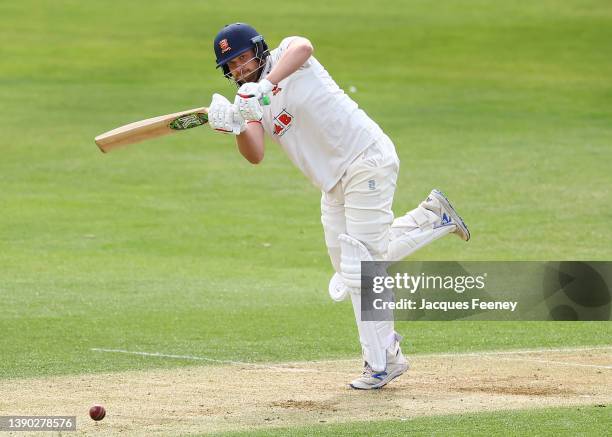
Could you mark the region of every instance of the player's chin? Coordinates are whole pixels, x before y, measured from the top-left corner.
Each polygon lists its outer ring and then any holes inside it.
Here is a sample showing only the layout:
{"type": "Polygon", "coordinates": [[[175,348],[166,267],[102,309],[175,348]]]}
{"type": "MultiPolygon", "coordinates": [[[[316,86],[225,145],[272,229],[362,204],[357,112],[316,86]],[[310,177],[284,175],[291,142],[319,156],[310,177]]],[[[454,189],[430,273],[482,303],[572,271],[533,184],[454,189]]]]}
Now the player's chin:
{"type": "Polygon", "coordinates": [[[240,80],[244,83],[251,82],[255,82],[257,79],[257,72],[255,71],[243,76],[244,77],[240,80]]]}

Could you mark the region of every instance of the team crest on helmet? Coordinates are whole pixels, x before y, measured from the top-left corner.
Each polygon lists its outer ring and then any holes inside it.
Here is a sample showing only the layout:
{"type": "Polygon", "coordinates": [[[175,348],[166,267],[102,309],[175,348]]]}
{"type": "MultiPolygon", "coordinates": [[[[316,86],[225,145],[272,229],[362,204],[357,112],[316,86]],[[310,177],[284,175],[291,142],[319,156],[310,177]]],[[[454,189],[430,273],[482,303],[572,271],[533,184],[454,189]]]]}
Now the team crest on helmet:
{"type": "Polygon", "coordinates": [[[224,53],[232,49],[230,47],[227,39],[223,39],[219,42],[219,46],[221,50],[221,53],[224,53]]]}

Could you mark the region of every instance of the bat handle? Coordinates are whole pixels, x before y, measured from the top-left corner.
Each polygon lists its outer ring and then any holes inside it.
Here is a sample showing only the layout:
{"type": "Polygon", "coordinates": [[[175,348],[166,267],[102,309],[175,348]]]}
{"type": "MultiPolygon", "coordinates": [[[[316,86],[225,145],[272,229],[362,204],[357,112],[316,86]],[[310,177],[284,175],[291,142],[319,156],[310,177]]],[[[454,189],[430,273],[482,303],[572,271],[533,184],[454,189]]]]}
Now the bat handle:
{"type": "MultiPolygon", "coordinates": [[[[270,99],[269,95],[265,94],[267,95],[263,95],[259,100],[260,104],[265,106],[270,105],[271,102],[270,99]]],[[[238,93],[238,97],[239,96],[243,98],[252,98],[256,96],[253,94],[242,94],[238,93]]]]}

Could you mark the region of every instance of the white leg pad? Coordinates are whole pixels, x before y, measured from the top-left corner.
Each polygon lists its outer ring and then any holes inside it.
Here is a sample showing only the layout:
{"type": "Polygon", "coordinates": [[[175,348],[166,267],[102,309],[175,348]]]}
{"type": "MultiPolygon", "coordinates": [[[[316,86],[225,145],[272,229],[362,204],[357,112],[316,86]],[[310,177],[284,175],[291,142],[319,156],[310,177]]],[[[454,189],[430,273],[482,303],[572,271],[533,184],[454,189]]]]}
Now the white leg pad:
{"type": "Polygon", "coordinates": [[[346,286],[342,277],[339,273],[334,273],[329,283],[328,290],[330,296],[333,301],[339,302],[344,301],[348,296],[350,292],[349,288],[346,286]]]}
{"type": "Polygon", "coordinates": [[[365,245],[356,239],[346,234],[340,234],[338,238],[340,242],[341,254],[341,274],[346,286],[352,289],[360,290],[361,286],[361,261],[372,261],[373,259],[365,245]]]}
{"type": "Polygon", "coordinates": [[[341,267],[342,275],[338,279],[345,283],[352,302],[364,358],[375,371],[384,371],[386,367],[387,350],[395,345],[398,337],[394,330],[394,320],[384,321],[361,321],[361,261],[372,261],[373,258],[364,244],[350,236],[342,233],[339,237],[341,248],[341,267]]]}
{"type": "Polygon", "coordinates": [[[361,297],[360,293],[350,293],[358,329],[364,360],[368,362],[374,371],[380,372],[386,369],[387,350],[395,346],[398,337],[394,330],[394,321],[361,321],[361,297]]]}
{"type": "Polygon", "coordinates": [[[399,261],[405,258],[421,248],[450,233],[455,231],[455,223],[443,224],[439,215],[428,209],[423,206],[424,201],[420,206],[395,220],[391,226],[390,235],[390,241],[386,259],[388,261],[399,261]]]}

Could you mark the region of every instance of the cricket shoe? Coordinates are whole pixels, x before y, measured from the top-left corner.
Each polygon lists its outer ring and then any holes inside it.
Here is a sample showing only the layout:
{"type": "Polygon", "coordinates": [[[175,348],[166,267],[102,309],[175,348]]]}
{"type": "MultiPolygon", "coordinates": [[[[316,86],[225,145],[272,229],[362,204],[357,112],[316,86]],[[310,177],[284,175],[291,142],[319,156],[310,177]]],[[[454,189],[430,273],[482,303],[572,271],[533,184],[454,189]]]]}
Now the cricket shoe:
{"type": "Polygon", "coordinates": [[[381,372],[377,372],[373,370],[369,363],[364,362],[364,369],[361,377],[354,380],[350,383],[350,387],[354,389],[366,390],[377,389],[381,388],[407,371],[409,367],[409,363],[402,353],[400,348],[398,346],[395,354],[387,350],[387,365],[385,370],[381,372]]]}
{"type": "Polygon", "coordinates": [[[467,226],[461,217],[453,207],[447,197],[439,189],[433,189],[427,198],[422,204],[422,206],[438,214],[441,219],[441,223],[435,227],[449,226],[454,224],[456,229],[452,232],[456,234],[463,240],[467,242],[470,238],[470,233],[467,226]]]}

